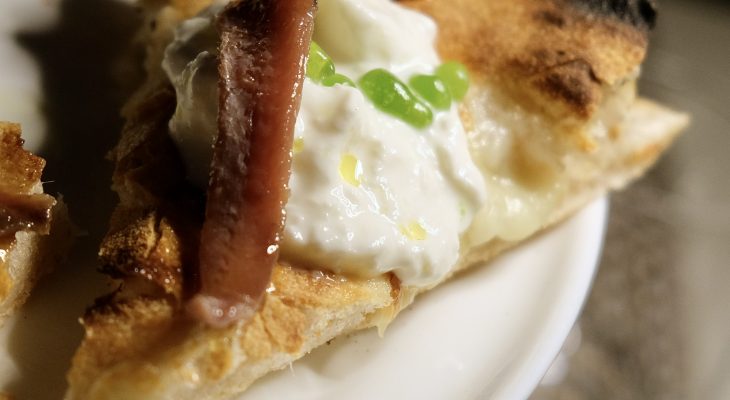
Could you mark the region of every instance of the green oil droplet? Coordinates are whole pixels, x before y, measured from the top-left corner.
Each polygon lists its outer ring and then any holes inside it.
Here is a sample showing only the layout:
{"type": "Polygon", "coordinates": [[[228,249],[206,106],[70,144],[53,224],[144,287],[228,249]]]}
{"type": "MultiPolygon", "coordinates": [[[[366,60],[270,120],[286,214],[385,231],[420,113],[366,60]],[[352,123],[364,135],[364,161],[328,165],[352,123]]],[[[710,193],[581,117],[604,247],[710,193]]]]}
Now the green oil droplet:
{"type": "Polygon", "coordinates": [[[411,92],[408,86],[391,73],[383,69],[375,69],[370,71],[361,77],[358,83],[361,90],[365,95],[378,109],[395,117],[417,128],[421,129],[430,125],[433,120],[433,112],[411,92]]]}
{"type": "Polygon", "coordinates": [[[443,64],[436,69],[436,76],[442,80],[455,100],[461,100],[465,95],[469,86],[469,77],[467,69],[463,64],[456,62],[448,62],[443,64]]]}
{"type": "Polygon", "coordinates": [[[310,46],[306,69],[306,76],[315,82],[319,82],[331,76],[335,75],[335,69],[334,62],[318,44],[312,41],[310,46]]]}
{"type": "Polygon", "coordinates": [[[435,108],[438,109],[444,110],[449,108],[451,104],[451,94],[443,81],[438,77],[431,75],[415,75],[410,78],[409,83],[410,87],[420,96],[435,108]]]}

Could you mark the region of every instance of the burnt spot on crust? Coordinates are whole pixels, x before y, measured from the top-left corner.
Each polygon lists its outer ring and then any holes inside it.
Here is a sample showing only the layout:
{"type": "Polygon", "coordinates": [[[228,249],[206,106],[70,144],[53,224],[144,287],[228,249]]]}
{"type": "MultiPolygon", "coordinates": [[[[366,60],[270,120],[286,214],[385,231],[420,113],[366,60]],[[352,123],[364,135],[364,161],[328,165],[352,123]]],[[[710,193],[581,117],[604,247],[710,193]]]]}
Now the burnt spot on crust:
{"type": "Polygon", "coordinates": [[[602,82],[596,75],[591,64],[586,58],[578,56],[573,51],[556,48],[537,47],[511,59],[506,65],[506,69],[514,76],[520,77],[520,79],[514,79],[510,86],[517,86],[515,90],[522,91],[521,87],[534,88],[537,93],[559,101],[571,110],[571,113],[580,118],[589,118],[595,104],[599,101],[600,94],[594,89],[602,82]]]}
{"type": "Polygon", "coordinates": [[[569,0],[582,7],[586,7],[593,12],[605,15],[615,16],[621,20],[628,22],[638,27],[653,28],[656,20],[656,9],[655,2],[651,0],[569,0]]]}
{"type": "Polygon", "coordinates": [[[561,99],[580,114],[581,117],[588,117],[589,108],[585,106],[594,102],[594,93],[590,90],[585,89],[597,80],[596,79],[589,64],[585,60],[577,59],[566,63],[557,65],[549,69],[543,73],[535,76],[534,84],[544,92],[554,98],[561,99]]]}
{"type": "MultiPolygon", "coordinates": [[[[171,211],[170,207],[163,205],[158,210],[148,213],[125,224],[118,230],[109,232],[102,243],[99,255],[102,265],[102,271],[114,278],[124,279],[126,284],[132,281],[147,284],[135,285],[135,289],[143,289],[142,292],[155,293],[159,290],[180,300],[196,290],[197,278],[192,272],[197,259],[200,222],[195,218],[184,218],[185,211],[171,211]]],[[[196,215],[194,211],[188,214],[196,215]]]]}
{"type": "Polygon", "coordinates": [[[486,1],[464,0],[439,1],[417,0],[401,0],[401,4],[431,16],[439,27],[437,42],[438,51],[443,59],[460,61],[468,67],[475,85],[485,84],[500,91],[517,104],[557,124],[579,124],[592,118],[601,106],[606,89],[623,84],[634,77],[646,51],[648,28],[654,18],[654,7],[646,0],[603,1],[593,0],[494,0],[486,1]]]}
{"type": "Polygon", "coordinates": [[[565,26],[566,22],[565,17],[559,13],[552,10],[540,10],[535,13],[535,19],[544,23],[555,26],[561,28],[565,26]]]}
{"type": "Polygon", "coordinates": [[[162,292],[180,301],[197,288],[196,268],[200,226],[202,225],[204,198],[202,192],[185,180],[184,165],[168,133],[167,123],[175,108],[175,94],[167,84],[151,90],[148,95],[139,97],[134,105],[127,110],[127,119],[122,138],[111,154],[116,166],[113,178],[115,189],[122,194],[122,204],[118,206],[111,219],[110,229],[103,242],[99,254],[103,272],[126,283],[135,282],[135,288],[148,293],[162,292]]]}

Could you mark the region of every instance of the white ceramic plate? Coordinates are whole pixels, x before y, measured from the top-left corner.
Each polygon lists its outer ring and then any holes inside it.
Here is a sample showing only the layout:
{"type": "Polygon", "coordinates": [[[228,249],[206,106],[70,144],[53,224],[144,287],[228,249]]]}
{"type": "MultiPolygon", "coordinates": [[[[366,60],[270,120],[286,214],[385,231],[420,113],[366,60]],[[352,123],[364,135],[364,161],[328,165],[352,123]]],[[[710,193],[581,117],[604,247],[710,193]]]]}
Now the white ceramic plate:
{"type": "MultiPolygon", "coordinates": [[[[607,202],[599,200],[556,229],[501,257],[490,265],[472,270],[417,299],[416,304],[403,312],[380,339],[374,330],[333,341],[293,365],[258,382],[242,399],[369,399],[420,398],[424,399],[527,398],[559,350],[582,305],[595,270],[603,235],[607,202]]],[[[100,279],[94,275],[93,253],[98,237],[83,238],[68,264],[42,282],[24,309],[0,330],[0,391],[10,391],[20,398],[58,398],[64,390],[64,374],[81,334],[76,319],[98,292],[100,279]]],[[[39,69],[32,57],[17,45],[13,32],[47,28],[58,16],[58,8],[63,4],[57,0],[1,0],[0,5],[0,118],[22,122],[30,148],[38,148],[43,142],[46,124],[41,113],[42,94],[39,69]]],[[[100,234],[104,229],[90,229],[100,234]]]]}

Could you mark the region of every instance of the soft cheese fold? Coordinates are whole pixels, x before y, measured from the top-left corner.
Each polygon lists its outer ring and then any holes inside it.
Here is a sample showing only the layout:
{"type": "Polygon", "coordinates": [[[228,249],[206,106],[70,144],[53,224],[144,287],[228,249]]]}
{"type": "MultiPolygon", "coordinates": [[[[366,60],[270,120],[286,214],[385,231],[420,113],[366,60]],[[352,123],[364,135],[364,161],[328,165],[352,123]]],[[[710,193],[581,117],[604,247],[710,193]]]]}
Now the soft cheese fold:
{"type": "MultiPolygon", "coordinates": [[[[377,110],[358,89],[343,85],[323,87],[307,79],[304,84],[301,108],[297,119],[286,226],[281,250],[283,260],[332,270],[340,273],[370,276],[392,271],[405,285],[423,287],[436,283],[449,273],[459,257],[461,237],[486,199],[485,181],[471,159],[467,139],[456,108],[435,113],[433,125],[420,130],[377,110]]],[[[441,62],[433,46],[437,28],[429,18],[384,0],[320,0],[314,38],[331,55],[339,71],[355,80],[370,69],[385,68],[406,82],[413,73],[432,73],[441,62]]],[[[165,53],[163,67],[176,89],[178,106],[170,124],[170,131],[187,165],[189,179],[201,187],[206,186],[216,127],[217,102],[216,36],[213,18],[216,9],[211,9],[183,23],[165,53]]]]}

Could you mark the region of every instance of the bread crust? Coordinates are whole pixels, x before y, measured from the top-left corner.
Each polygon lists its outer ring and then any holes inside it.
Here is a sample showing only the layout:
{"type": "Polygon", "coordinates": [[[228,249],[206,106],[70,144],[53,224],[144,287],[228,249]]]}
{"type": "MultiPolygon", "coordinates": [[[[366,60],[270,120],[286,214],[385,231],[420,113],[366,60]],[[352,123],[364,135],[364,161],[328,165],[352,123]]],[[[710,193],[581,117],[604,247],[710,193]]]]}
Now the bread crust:
{"type": "Polygon", "coordinates": [[[2,290],[4,295],[0,297],[0,326],[26,301],[37,281],[44,275],[52,271],[54,267],[58,265],[64,261],[76,235],[76,229],[68,217],[68,210],[63,200],[59,199],[51,211],[52,221],[50,232],[46,234],[34,232],[20,232],[16,234],[15,240],[5,257],[5,262],[0,264],[0,285],[5,286],[2,290]]]}
{"type": "Polygon", "coordinates": [[[19,124],[0,121],[0,190],[15,192],[24,194],[33,192],[40,180],[43,169],[45,165],[45,160],[26,151],[23,147],[24,142],[21,138],[21,130],[19,124]]]}

